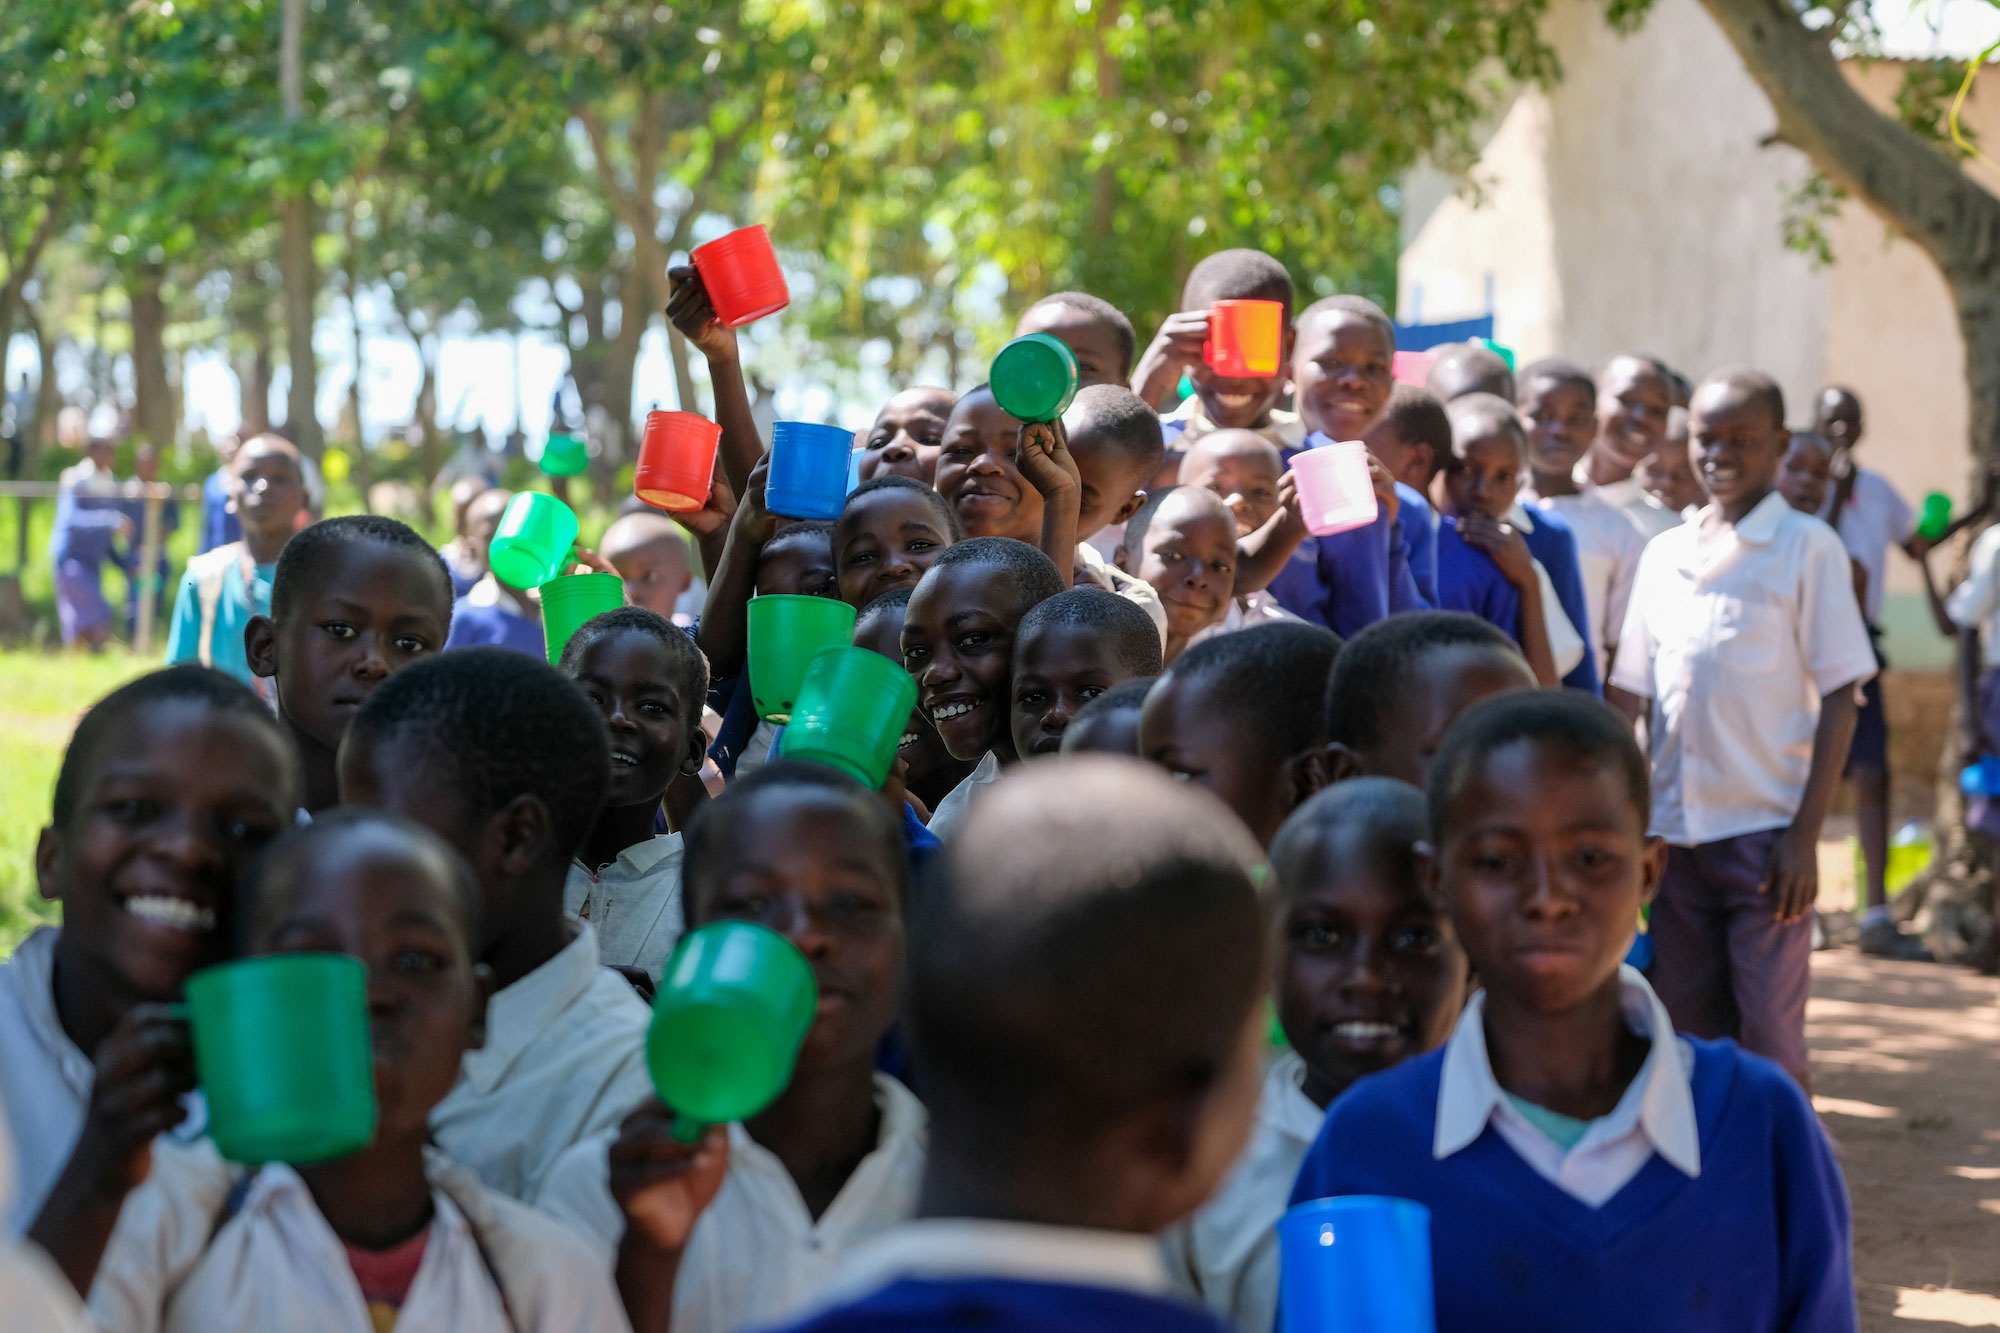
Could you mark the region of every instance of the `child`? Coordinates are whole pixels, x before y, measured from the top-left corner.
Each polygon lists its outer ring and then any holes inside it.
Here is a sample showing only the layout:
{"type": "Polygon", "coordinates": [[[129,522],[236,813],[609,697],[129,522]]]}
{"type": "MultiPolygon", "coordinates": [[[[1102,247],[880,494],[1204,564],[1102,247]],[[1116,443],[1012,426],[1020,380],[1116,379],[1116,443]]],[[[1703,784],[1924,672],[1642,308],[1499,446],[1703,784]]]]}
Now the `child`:
{"type": "Polygon", "coordinates": [[[681,836],[655,832],[662,801],[674,778],[699,774],[707,743],[699,721],[707,689],[707,665],[687,633],[654,612],[637,606],[601,613],[579,628],[564,648],[558,670],[577,684],[602,716],[610,741],[609,783],[602,805],[567,872],[563,906],[570,917],[592,923],[602,964],[639,971],[655,982],[682,931],[681,836]]]}
{"type": "Polygon", "coordinates": [[[1063,572],[1066,587],[1076,544],[1082,484],[1075,460],[1063,444],[1059,426],[1023,424],[1001,409],[988,386],[981,385],[960,398],[947,425],[938,460],[935,488],[953,508],[964,536],[1008,538],[1039,547],[1063,572]]]}
{"type": "Polygon", "coordinates": [[[1471,705],[1492,695],[1538,688],[1536,677],[1512,639],[1483,619],[1462,612],[1431,611],[1396,616],[1367,629],[1343,646],[1330,677],[1325,699],[1326,763],[1330,783],[1368,774],[1391,777],[1421,788],[1427,784],[1431,761],[1451,723],[1471,705]]]}
{"type": "Polygon", "coordinates": [[[1576,471],[1578,485],[1598,488],[1607,502],[1635,516],[1645,530],[1653,521],[1646,516],[1643,491],[1631,474],[1641,461],[1662,448],[1673,394],[1668,368],[1654,356],[1623,352],[1613,357],[1598,376],[1597,426],[1595,436],[1576,471]]]}
{"type": "Polygon", "coordinates": [[[1643,459],[1633,476],[1639,481],[1647,502],[1645,507],[1630,512],[1647,539],[1687,522],[1707,501],[1707,496],[1696,476],[1689,458],[1688,413],[1682,406],[1669,411],[1666,431],[1659,450],[1643,459]]]}
{"type": "MultiPolygon", "coordinates": [[[[1221,497],[1233,515],[1239,544],[1272,522],[1282,509],[1296,510],[1296,489],[1275,446],[1253,431],[1223,429],[1208,433],[1192,444],[1183,456],[1175,485],[1203,487],[1221,497]]],[[[1230,632],[1253,624],[1294,619],[1266,590],[1242,591],[1231,597],[1222,622],[1202,634],[1230,632]]]]}
{"type": "Polygon", "coordinates": [[[664,515],[649,510],[621,515],[607,528],[599,544],[600,553],[622,579],[626,604],[642,607],[677,623],[692,623],[692,617],[680,612],[680,604],[696,582],[688,546],[678,526],[664,515]]]}
{"type": "Polygon", "coordinates": [[[1030,608],[1064,590],[1064,580],[1051,561],[1031,545],[1003,538],[974,538],[949,548],[920,581],[907,606],[901,639],[903,663],[919,685],[919,704],[955,760],[977,762],[973,772],[936,806],[929,825],[932,834],[946,840],[976,794],[1018,759],[1010,726],[1010,688],[1015,630],[1030,608]]]}
{"type": "MultiPolygon", "coordinates": [[[[1795,511],[1817,516],[1827,499],[1832,483],[1832,446],[1822,434],[1809,431],[1790,431],[1787,448],[1781,460],[1774,488],[1795,511]]],[[[1866,576],[1863,570],[1857,577],[1857,586],[1865,586],[1866,576]]]]}
{"type": "Polygon", "coordinates": [[[650,1096],[611,1134],[578,1145],[556,1166],[544,1202],[559,1217],[575,1221],[615,1263],[621,1290],[634,1330],[734,1330],[789,1316],[821,1292],[855,1247],[914,1213],[925,1154],[925,1111],[908,1089],[876,1069],[876,1049],[899,1015],[907,881],[901,832],[882,800],[842,774],[815,765],[775,760],[700,809],[687,833],[687,904],[692,925],[744,919],[783,933],[812,962],[820,1003],[787,1087],[772,1105],[745,1123],[710,1127],[696,1146],[672,1138],[673,1114],[650,1096]]]}
{"type": "Polygon", "coordinates": [[[847,1299],[792,1327],[800,1333],[977,1329],[1221,1333],[1216,1319],[1173,1300],[1154,1237],[1206,1199],[1245,1141],[1256,1097],[1270,916],[1252,878],[1262,863],[1257,847],[1216,801],[1127,760],[1088,756],[1034,767],[1006,780],[969,817],[936,885],[912,902],[909,956],[911,1030],[933,1120],[917,1219],[886,1233],[851,1258],[843,1278],[847,1299]]]}
{"type": "MultiPolygon", "coordinates": [[[[478,646],[498,646],[532,656],[545,655],[538,600],[529,595],[530,590],[516,589],[502,582],[487,563],[483,574],[454,605],[446,649],[451,651],[478,646]]],[[[501,516],[513,493],[495,490],[484,493],[468,511],[468,537],[484,558],[501,516]],[[492,514],[491,528],[484,521],[488,512],[492,514]]]]}
{"type": "Polygon", "coordinates": [[[1451,429],[1443,401],[1425,389],[1411,385],[1396,384],[1380,416],[1358,436],[1397,482],[1426,497],[1430,494],[1434,478],[1450,452],[1451,429]]]}
{"type": "Polygon", "coordinates": [[[1184,283],[1179,312],[1167,317],[1133,373],[1139,397],[1156,408],[1169,400],[1184,374],[1195,392],[1161,420],[1169,443],[1182,450],[1211,430],[1227,428],[1253,429],[1281,449],[1299,447],[1306,433],[1297,415],[1278,409],[1286,388],[1285,366],[1291,359],[1295,288],[1286,267],[1271,255],[1255,249],[1231,249],[1208,256],[1194,266],[1184,283]],[[1208,337],[1210,307],[1219,300],[1259,300],[1280,303],[1282,336],[1277,372],[1270,376],[1242,378],[1218,376],[1206,362],[1202,348],[1208,337]]]}
{"type": "Polygon", "coordinates": [[[120,502],[121,486],[114,473],[115,445],[108,439],[92,438],[85,447],[85,458],[61,473],[56,514],[50,536],[49,557],[55,573],[57,607],[63,642],[68,647],[81,640],[93,651],[102,651],[112,629],[113,613],[101,587],[102,569],[105,562],[118,563],[113,539],[120,534],[132,538],[136,526],[120,502]]]}
{"type": "Polygon", "coordinates": [[[1678,1025],[1700,1036],[1738,1038],[1746,1049],[1775,1059],[1804,1084],[1808,1076],[1805,1034],[1818,837],[1855,726],[1854,688],[1877,669],[1839,540],[1824,524],[1793,510],[1771,487],[1789,441],[1780,389],[1768,376],[1746,369],[1713,375],[1696,390],[1689,411],[1696,458],[1713,503],[1694,521],[1652,540],[1642,558],[1613,676],[1619,707],[1636,722],[1652,704],[1648,727],[1656,789],[1651,831],[1669,844],[1666,874],[1651,920],[1654,982],[1678,1025]]]}
{"type": "Polygon", "coordinates": [[[1290,813],[1323,785],[1323,700],[1341,641],[1330,632],[1308,624],[1263,625],[1208,641],[1188,651],[1154,686],[1144,703],[1139,730],[1139,754],[1181,779],[1207,788],[1223,800],[1266,847],[1290,813]]]}
{"type": "Polygon", "coordinates": [[[932,482],[945,426],[959,398],[949,389],[916,386],[896,394],[884,405],[864,438],[858,470],[859,479],[864,482],[885,476],[902,476],[929,486],[932,482]]]}
{"type": "MultiPolygon", "coordinates": [[[[115,1032],[129,1048],[156,1025],[157,1006],[177,999],[188,974],[223,957],[237,878],[257,851],[295,821],[299,780],[295,755],[271,712],[247,687],[213,670],[189,664],[147,673],[113,691],[86,711],[63,755],[54,786],[51,818],[36,840],[33,869],[42,898],[62,903],[63,925],[37,927],[0,966],[0,1106],[15,1138],[18,1184],[4,1234],[18,1236],[41,1208],[60,1172],[96,1172],[98,1151],[77,1140],[93,1090],[95,1058],[115,1032]]],[[[133,1070],[158,1067],[137,1050],[133,1070]]],[[[174,1109],[157,1126],[164,1131],[182,1118],[174,1109]]]]}
{"type": "Polygon", "coordinates": [[[330,518],[305,528],[284,547],[271,583],[270,614],[254,616],[245,629],[246,660],[256,677],[270,681],[280,720],[298,752],[304,784],[303,809],[314,816],[338,803],[336,756],[352,716],[382,679],[424,655],[441,651],[448,637],[452,604],[450,575],[441,558],[417,532],[397,520],[371,514],[330,518]]]}
{"type": "Polygon", "coordinates": [[[1011,735],[1020,758],[1056,753],[1062,746],[1065,732],[1083,706],[1129,679],[1157,676],[1163,667],[1160,646],[1151,621],[1132,603],[1093,587],[1069,589],[1036,605],[1023,616],[1016,631],[1011,680],[1011,735]]]}
{"type": "Polygon", "coordinates": [[[1597,390],[1592,377],[1571,362],[1547,359],[1530,364],[1521,374],[1518,407],[1527,430],[1529,482],[1520,499],[1558,517],[1573,534],[1584,601],[1582,618],[1577,627],[1594,648],[1593,665],[1600,680],[1609,669],[1630,597],[1632,580],[1648,536],[1626,511],[1609,502],[1599,489],[1579,487],[1574,474],[1595,434],[1597,390]]]}
{"type": "Polygon", "coordinates": [[[840,598],[858,609],[897,587],[912,587],[946,547],[959,538],[956,514],[934,489],[905,477],[888,474],[862,483],[848,497],[830,535],[840,598]]]}
{"type": "Polygon", "coordinates": [[[267,688],[251,672],[245,652],[244,629],[253,616],[270,614],[271,583],[280,551],[298,528],[305,509],[306,491],[300,455],[289,442],[275,435],[260,435],[243,444],[232,463],[228,505],[241,524],[243,540],[220,546],[190,561],[179,586],[166,654],[168,664],[193,661],[222,670],[264,692],[267,688]]]}
{"type": "MultiPolygon", "coordinates": [[[[339,811],[276,842],[247,885],[242,934],[246,954],[335,953],[357,957],[368,969],[377,1118],[374,1140],[352,1155],[295,1168],[278,1162],[248,1169],[224,1161],[211,1144],[128,1144],[94,1203],[116,1229],[64,1251],[65,1266],[90,1292],[91,1313],[104,1328],[195,1332],[400,1326],[505,1331],[623,1328],[612,1289],[578,1238],[534,1211],[486,1191],[472,1174],[429,1149],[428,1113],[451,1087],[463,1055],[483,1042],[490,976],[471,959],[480,892],[463,860],[427,830],[377,812],[339,811]]],[[[131,1115],[101,1103],[92,1115],[112,1123],[131,1115]]],[[[191,1065],[183,1029],[178,1056],[191,1065]]]]}
{"type": "Polygon", "coordinates": [[[1383,778],[1361,778],[1321,791],[1284,823],[1270,851],[1281,903],[1276,1013],[1291,1048],[1267,1070],[1251,1142],[1215,1195],[1199,1212],[1163,1237],[1169,1269],[1204,1304],[1243,1333],[1268,1333],[1275,1325],[1279,1269],[1275,1227],[1328,1106],[1356,1081],[1442,1045],[1457,1021],[1467,993],[1468,970],[1443,905],[1419,873],[1417,846],[1426,838],[1424,794],[1407,784],[1383,778]]]}
{"type": "Polygon", "coordinates": [[[1449,403],[1468,394],[1483,393],[1500,397],[1511,402],[1515,396],[1515,377],[1506,360],[1486,346],[1469,342],[1450,344],[1437,348],[1424,387],[1441,401],[1449,403]]]}
{"type": "Polygon", "coordinates": [[[477,477],[464,477],[452,483],[449,493],[452,510],[453,537],[438,550],[451,574],[455,598],[465,595],[486,571],[486,542],[490,541],[492,524],[497,524],[500,510],[492,511],[483,540],[474,541],[470,522],[473,503],[488,490],[485,482],[477,477]]]}
{"type": "Polygon", "coordinates": [[[1041,332],[1055,337],[1069,347],[1077,361],[1080,386],[1107,385],[1129,389],[1137,338],[1130,319],[1108,302],[1086,293],[1072,291],[1053,294],[1034,303],[1021,317],[1014,332],[1015,337],[1041,332]]]}
{"type": "Polygon", "coordinates": [[[1828,1143],[1803,1095],[1773,1065],[1730,1044],[1677,1037],[1667,1009],[1638,972],[1621,966],[1641,907],[1660,884],[1666,851],[1647,831],[1647,769],[1629,731],[1603,703],[1574,691],[1535,692],[1484,701],[1455,723],[1432,771],[1426,874],[1449,907],[1457,937],[1482,985],[1445,1047],[1356,1085],[1333,1106],[1300,1171],[1292,1201],[1366,1193],[1413,1199],[1429,1208],[1437,1327],[1506,1333],[1713,1328],[1834,1333],[1857,1328],[1845,1192],[1828,1143]]]}
{"type": "Polygon", "coordinates": [[[1146,583],[1158,594],[1166,621],[1164,661],[1171,665],[1194,639],[1222,624],[1231,606],[1237,556],[1237,521],[1219,497],[1205,487],[1175,487],[1154,490],[1125,528],[1123,542],[1117,554],[1117,566],[1146,583]]]}
{"type": "Polygon", "coordinates": [[[354,719],[340,754],[340,793],[345,804],[378,806],[420,821],[465,855],[484,890],[483,931],[474,953],[495,975],[486,1044],[467,1056],[457,1084],[430,1117],[437,1144],[500,1193],[532,1203],[553,1160],[574,1142],[614,1125],[648,1088],[643,1046],[649,1012],[627,982],[599,964],[596,935],[589,922],[572,922],[564,913],[566,875],[605,798],[611,763],[605,724],[577,686],[539,659],[501,649],[474,649],[417,662],[380,685],[354,719]]]}
{"type": "Polygon", "coordinates": [[[1078,711],[1064,732],[1060,752],[1064,754],[1104,753],[1135,757],[1139,755],[1138,728],[1142,707],[1158,676],[1144,676],[1125,681],[1093,699],[1078,711]]]}
{"type": "Polygon", "coordinates": [[[1080,482],[1075,559],[1075,580],[1092,582],[1131,600],[1145,610],[1162,636],[1166,635],[1166,614],[1151,586],[1108,561],[1123,543],[1125,526],[1146,499],[1147,487],[1162,465],[1165,452],[1157,417],[1138,396],[1119,386],[1099,385],[1083,388],[1063,417],[1063,427],[1080,482]],[[1119,535],[1106,549],[1102,539],[1111,531],[1119,535]]]}
{"type": "MultiPolygon", "coordinates": [[[[971,774],[978,761],[954,759],[920,704],[914,705],[896,756],[902,765],[902,780],[906,794],[921,804],[924,815],[935,809],[948,793],[971,774]]],[[[901,633],[913,587],[893,589],[866,606],[858,613],[853,644],[902,663],[901,633]]]]}

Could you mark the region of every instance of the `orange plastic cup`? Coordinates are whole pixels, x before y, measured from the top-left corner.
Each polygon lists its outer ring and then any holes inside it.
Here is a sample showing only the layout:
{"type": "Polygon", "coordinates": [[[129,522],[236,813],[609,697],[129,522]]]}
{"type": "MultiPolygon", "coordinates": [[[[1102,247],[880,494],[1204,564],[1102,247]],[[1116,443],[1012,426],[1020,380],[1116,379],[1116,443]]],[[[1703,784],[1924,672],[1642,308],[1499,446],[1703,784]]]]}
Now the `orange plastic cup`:
{"type": "Polygon", "coordinates": [[[694,248],[690,259],[703,281],[718,320],[727,328],[736,328],[783,309],[789,302],[788,288],[766,228],[756,223],[694,248]]]}
{"type": "Polygon", "coordinates": [[[647,415],[634,476],[634,493],[641,501],[660,509],[685,512],[702,509],[709,497],[721,426],[697,414],[678,411],[651,411],[647,415]]]}
{"type": "Polygon", "coordinates": [[[1260,300],[1221,300],[1209,307],[1209,336],[1203,347],[1204,361],[1219,375],[1234,378],[1257,378],[1273,376],[1278,372],[1283,330],[1283,306],[1280,302],[1260,300]]]}

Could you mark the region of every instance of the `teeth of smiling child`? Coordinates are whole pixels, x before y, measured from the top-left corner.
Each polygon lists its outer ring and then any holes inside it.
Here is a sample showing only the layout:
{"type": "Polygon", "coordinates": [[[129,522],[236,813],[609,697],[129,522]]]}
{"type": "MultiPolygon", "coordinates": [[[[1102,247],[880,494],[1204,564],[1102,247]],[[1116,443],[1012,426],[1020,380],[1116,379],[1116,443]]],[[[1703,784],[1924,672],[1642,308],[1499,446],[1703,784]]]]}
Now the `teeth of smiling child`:
{"type": "Polygon", "coordinates": [[[1337,1024],[1334,1030],[1336,1034],[1342,1037],[1362,1040],[1386,1038],[1396,1036],[1399,1030],[1394,1025],[1359,1021],[1352,1021],[1337,1024]]]}
{"type": "Polygon", "coordinates": [[[933,711],[933,721],[945,721],[966,714],[974,710],[977,705],[970,703],[961,703],[943,706],[933,711]]]}
{"type": "Polygon", "coordinates": [[[917,742],[920,734],[914,731],[904,732],[898,744],[898,749],[907,748],[917,742]]]}
{"type": "Polygon", "coordinates": [[[163,895],[141,895],[126,900],[125,909],[131,914],[151,924],[162,925],[179,929],[205,932],[212,931],[216,922],[213,910],[179,898],[163,895]]]}
{"type": "Polygon", "coordinates": [[[620,751],[613,751],[611,756],[614,766],[636,766],[638,761],[633,755],[620,751]]]}

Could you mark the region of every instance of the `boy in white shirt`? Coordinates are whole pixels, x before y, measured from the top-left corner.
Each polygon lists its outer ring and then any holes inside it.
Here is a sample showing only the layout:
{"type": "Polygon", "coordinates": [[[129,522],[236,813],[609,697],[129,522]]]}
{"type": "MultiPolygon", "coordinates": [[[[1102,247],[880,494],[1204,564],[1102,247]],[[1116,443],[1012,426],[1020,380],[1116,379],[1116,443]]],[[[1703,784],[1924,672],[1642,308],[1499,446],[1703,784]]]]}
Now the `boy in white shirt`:
{"type": "Polygon", "coordinates": [[[1661,449],[1672,405],[1672,384],[1668,368],[1655,357],[1638,353],[1622,353],[1611,358],[1597,378],[1598,392],[1595,436],[1573,473],[1578,487],[1595,488],[1606,502],[1628,514],[1649,537],[1660,525],[1634,472],[1643,460],[1661,449]]]}
{"type": "Polygon", "coordinates": [[[1612,682],[1614,701],[1636,724],[1651,700],[1652,832],[1670,844],[1666,874],[1651,917],[1653,980],[1677,1027],[1707,1038],[1731,1037],[1780,1063],[1803,1085],[1808,1075],[1804,1026],[1811,953],[1810,920],[1817,889],[1817,841],[1854,727],[1853,687],[1875,673],[1875,661],[1853,592],[1845,549],[1827,526],[1794,510],[1772,486],[1790,440],[1778,385],[1760,371],[1740,370],[1713,375],[1696,390],[1689,408],[1693,457],[1712,502],[1696,519],[1653,540],[1642,557],[1612,682]]]}

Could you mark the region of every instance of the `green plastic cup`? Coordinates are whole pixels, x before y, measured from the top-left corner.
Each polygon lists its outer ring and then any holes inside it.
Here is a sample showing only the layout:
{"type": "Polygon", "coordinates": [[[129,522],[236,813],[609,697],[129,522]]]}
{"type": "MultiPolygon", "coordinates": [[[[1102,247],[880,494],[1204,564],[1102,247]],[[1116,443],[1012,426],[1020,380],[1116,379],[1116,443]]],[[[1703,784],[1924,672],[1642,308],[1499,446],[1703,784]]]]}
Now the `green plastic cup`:
{"type": "Polygon", "coordinates": [[[298,1165],[340,1157],[365,1148],[374,1136],[377,1119],[365,965],[346,955],[301,953],[266,956],[228,963],[201,971],[188,979],[185,993],[199,1083],[207,1103],[209,1135],[225,1158],[252,1166],[275,1161],[298,1165]]]}
{"type": "Polygon", "coordinates": [[[1941,492],[1932,491],[1923,498],[1918,531],[1927,541],[1934,542],[1942,538],[1951,521],[1952,504],[1949,496],[1941,492]]]}
{"type": "Polygon", "coordinates": [[[568,434],[557,432],[549,435],[538,461],[539,468],[546,475],[557,477],[568,477],[580,474],[587,468],[589,460],[586,441],[568,434]]]}
{"type": "Polygon", "coordinates": [[[899,663],[864,648],[847,646],[823,649],[811,660],[780,744],[781,757],[813,761],[836,769],[873,788],[880,788],[889,774],[918,693],[915,681],[899,663]]]}
{"type": "Polygon", "coordinates": [[[575,513],[559,499],[545,492],[524,491],[516,493],[506,506],[489,547],[489,563],[497,579],[511,587],[524,590],[535,588],[563,573],[580,529],[575,513]]]}
{"type": "Polygon", "coordinates": [[[755,597],[748,604],[748,665],[753,701],[762,719],[783,723],[790,721],[806,672],[815,655],[824,648],[847,645],[851,640],[856,618],[855,608],[834,598],[775,594],[755,597]]]}
{"type": "Polygon", "coordinates": [[[675,1136],[692,1143],[704,1126],[742,1120],[763,1111],[789,1084],[795,1060],[816,1013],[818,993],[810,962],[778,932],[750,922],[728,920],[711,923],[685,935],[665,965],[647,1037],[647,1063],[657,1094],[676,1113],[675,1136]]]}
{"type": "Polygon", "coordinates": [[[541,584],[539,588],[546,653],[551,666],[557,664],[568,641],[589,619],[625,605],[623,582],[617,575],[600,572],[557,576],[541,584]]]}
{"type": "Polygon", "coordinates": [[[1049,334],[1037,333],[1021,336],[1004,345],[991,364],[989,379],[993,395],[1000,408],[1023,422],[1048,422],[1060,417],[1073,400],[1078,389],[1079,373],[1074,354],[1066,344],[1049,334]]]}

